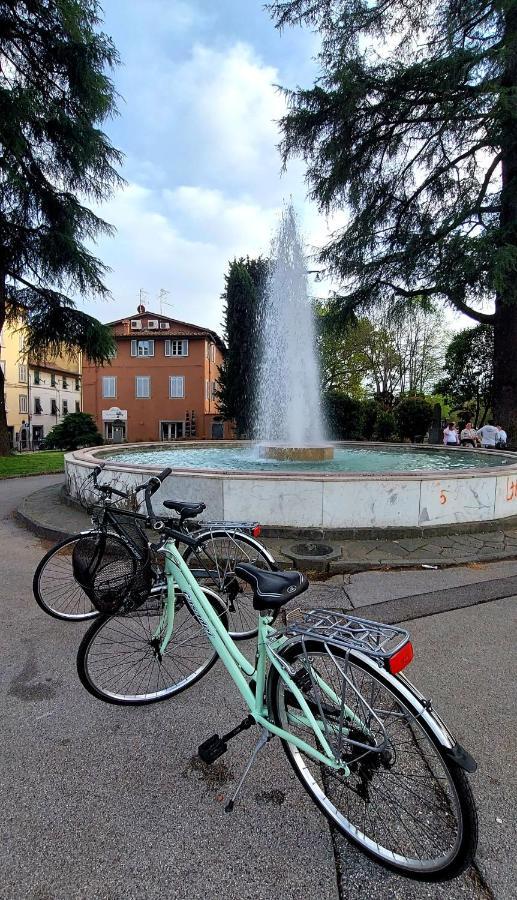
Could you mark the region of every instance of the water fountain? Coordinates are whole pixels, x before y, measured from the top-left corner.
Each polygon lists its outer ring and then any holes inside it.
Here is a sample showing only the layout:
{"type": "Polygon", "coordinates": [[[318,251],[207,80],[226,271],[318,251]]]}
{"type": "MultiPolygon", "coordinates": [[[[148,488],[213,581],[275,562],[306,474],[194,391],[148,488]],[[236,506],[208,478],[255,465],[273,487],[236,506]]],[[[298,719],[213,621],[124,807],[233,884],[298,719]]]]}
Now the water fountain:
{"type": "Polygon", "coordinates": [[[260,325],[260,364],[257,386],[257,414],[255,432],[260,457],[281,460],[325,461],[333,458],[335,448],[324,440],[324,432],[314,317],[308,291],[307,266],[293,208],[291,204],[284,209],[271,252],[272,265],[264,296],[260,325]]]}
{"type": "Polygon", "coordinates": [[[258,379],[257,417],[254,441],[218,441],[139,444],[78,450],[67,455],[65,462],[69,495],[79,497],[82,484],[101,458],[105,463],[104,476],[124,487],[136,486],[152,473],[170,465],[174,472],[155,497],[157,511],[162,498],[174,497],[205,502],[207,519],[243,520],[258,519],[265,526],[284,533],[285,528],[308,529],[306,534],[338,532],[342,535],[379,529],[383,537],[387,527],[418,534],[431,527],[503,519],[517,515],[517,466],[514,454],[427,446],[344,442],[326,442],[320,402],[315,330],[307,286],[306,264],[292,208],[285,208],[272,249],[273,263],[262,320],[262,359],[258,379]]]}

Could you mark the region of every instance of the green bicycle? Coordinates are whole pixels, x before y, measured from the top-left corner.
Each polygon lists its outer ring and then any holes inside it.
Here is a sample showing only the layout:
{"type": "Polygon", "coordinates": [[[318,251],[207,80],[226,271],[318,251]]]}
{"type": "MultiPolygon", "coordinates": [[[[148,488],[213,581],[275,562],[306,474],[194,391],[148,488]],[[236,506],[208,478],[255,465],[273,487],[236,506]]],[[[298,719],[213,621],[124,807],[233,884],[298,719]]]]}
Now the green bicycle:
{"type": "MultiPolygon", "coordinates": [[[[455,740],[427,701],[400,672],[413,658],[407,631],[328,610],[316,610],[284,616],[283,626],[273,627],[274,618],[288,602],[308,589],[307,579],[299,572],[269,572],[245,563],[238,566],[238,575],[252,586],[259,619],[257,645],[252,661],[241,652],[227,631],[227,608],[217,595],[201,590],[174,542],[189,540],[154,517],[150,499],[155,485],[152,478],[146,491],[146,505],[155,529],[162,532],[167,590],[153,610],[127,607],[124,615],[104,616],[86,632],[78,652],[78,670],[82,683],[93,695],[109,702],[133,704],[161,700],[179,693],[206,673],[217,657],[221,659],[249,709],[249,715],[226,736],[213,735],[198,748],[199,756],[209,764],[225,752],[229,741],[254,724],[261,728],[260,737],[228,808],[229,812],[259,749],[277,735],[297,776],[319,808],[343,834],[377,862],[404,875],[427,881],[451,879],[473,860],[477,843],[477,815],[466,773],[474,771],[477,764],[455,740]],[[155,667],[165,667],[164,688],[151,675],[155,667]],[[146,658],[139,652],[145,644],[146,658]]],[[[122,582],[121,548],[110,550],[103,569],[102,582],[122,597],[136,596],[131,587],[137,572],[126,559],[127,580],[122,582]]]]}

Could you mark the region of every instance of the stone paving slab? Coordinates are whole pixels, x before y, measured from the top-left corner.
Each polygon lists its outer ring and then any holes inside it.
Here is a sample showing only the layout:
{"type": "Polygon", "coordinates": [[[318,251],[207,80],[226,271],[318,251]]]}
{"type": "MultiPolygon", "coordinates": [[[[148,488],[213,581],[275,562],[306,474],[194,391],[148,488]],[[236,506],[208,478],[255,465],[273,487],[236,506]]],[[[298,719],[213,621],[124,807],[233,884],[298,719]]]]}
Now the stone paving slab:
{"type": "MultiPolygon", "coordinates": [[[[448,566],[453,565],[463,565],[473,562],[516,558],[517,554],[517,530],[498,530],[465,534],[421,537],[386,540],[343,540],[329,543],[341,550],[341,557],[328,563],[328,575],[377,569],[412,568],[424,565],[448,566]]],[[[89,527],[90,519],[86,512],[65,502],[62,493],[62,485],[55,484],[30,494],[22,501],[17,510],[17,516],[25,525],[40,536],[55,542],[89,527]]],[[[286,538],[264,538],[264,542],[283,568],[291,568],[293,564],[283,555],[282,550],[286,548],[286,538]]]]}

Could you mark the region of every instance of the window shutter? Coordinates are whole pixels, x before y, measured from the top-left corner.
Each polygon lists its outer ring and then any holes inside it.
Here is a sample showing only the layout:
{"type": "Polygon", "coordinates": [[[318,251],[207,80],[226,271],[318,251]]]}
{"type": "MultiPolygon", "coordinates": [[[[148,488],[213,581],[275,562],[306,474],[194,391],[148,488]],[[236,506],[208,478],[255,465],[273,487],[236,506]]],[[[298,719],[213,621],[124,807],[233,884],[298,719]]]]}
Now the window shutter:
{"type": "Polygon", "coordinates": [[[137,356],[137,341],[135,340],[131,340],[131,356],[137,356]]]}

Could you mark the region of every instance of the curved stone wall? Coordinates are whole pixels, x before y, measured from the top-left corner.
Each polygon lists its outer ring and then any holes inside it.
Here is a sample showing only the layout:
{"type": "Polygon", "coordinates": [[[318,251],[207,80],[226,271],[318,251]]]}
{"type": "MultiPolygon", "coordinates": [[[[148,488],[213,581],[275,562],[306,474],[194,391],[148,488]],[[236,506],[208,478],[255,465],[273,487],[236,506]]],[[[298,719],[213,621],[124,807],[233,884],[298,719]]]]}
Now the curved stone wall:
{"type": "MultiPolygon", "coordinates": [[[[333,529],[407,527],[423,528],[462,523],[486,522],[517,515],[517,456],[509,454],[500,454],[505,463],[500,466],[470,470],[382,473],[247,473],[175,469],[152,500],[158,513],[166,513],[160,500],[170,498],[206,503],[206,520],[259,520],[264,526],[333,529]]],[[[81,484],[98,462],[113,451],[113,447],[99,447],[72,452],[66,455],[65,464],[69,495],[78,497],[81,484]]],[[[159,470],[153,466],[133,465],[128,459],[128,464],[107,461],[100,480],[109,480],[121,487],[137,485],[159,470]]],[[[365,448],[365,443],[339,442],[335,446],[365,448]]],[[[133,448],[141,450],[164,446],[155,444],[137,444],[133,448]]],[[[229,446],[237,442],[210,442],[210,446],[229,446]]],[[[131,444],[116,449],[131,452],[131,444]]],[[[437,454],[456,451],[437,449],[437,454]]],[[[192,446],[200,447],[208,445],[192,442],[192,446]]],[[[423,449],[421,444],[411,449],[423,449]]]]}

